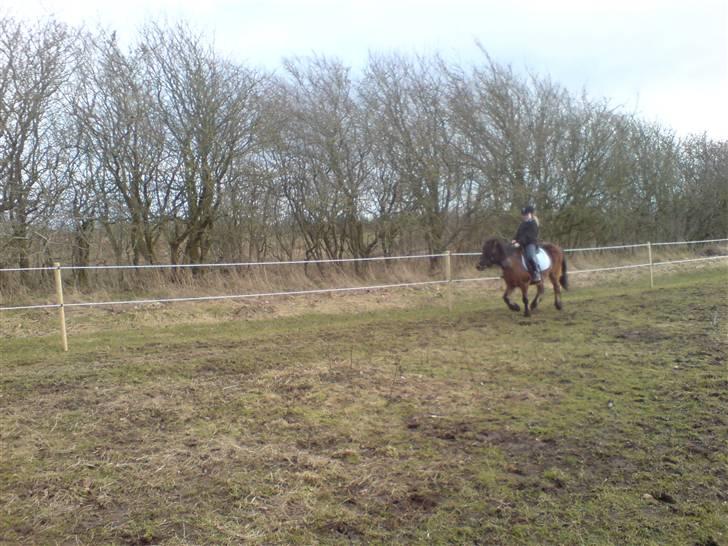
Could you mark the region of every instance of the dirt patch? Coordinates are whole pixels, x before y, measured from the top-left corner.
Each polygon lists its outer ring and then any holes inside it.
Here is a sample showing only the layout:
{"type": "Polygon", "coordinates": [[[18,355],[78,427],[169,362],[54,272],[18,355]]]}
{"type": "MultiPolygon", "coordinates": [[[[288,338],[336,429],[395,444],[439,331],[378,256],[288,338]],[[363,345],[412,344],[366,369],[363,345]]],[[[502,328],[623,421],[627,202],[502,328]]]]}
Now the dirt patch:
{"type": "Polygon", "coordinates": [[[344,539],[354,544],[361,543],[365,535],[361,531],[356,525],[346,521],[332,521],[324,524],[321,528],[326,534],[333,535],[336,539],[340,540],[344,539]]]}
{"type": "Polygon", "coordinates": [[[548,439],[544,440],[527,433],[501,429],[491,429],[474,422],[460,421],[452,421],[434,416],[425,415],[417,418],[410,418],[406,424],[407,429],[422,435],[451,443],[456,448],[466,451],[474,448],[493,447],[500,449],[511,461],[518,460],[519,464],[511,463],[511,470],[518,469],[515,473],[532,473],[537,472],[556,459],[559,450],[554,441],[548,439]],[[544,464],[536,465],[534,461],[542,461],[544,464]]]}
{"type": "Polygon", "coordinates": [[[402,508],[406,511],[413,509],[416,510],[431,511],[440,503],[440,495],[432,492],[422,491],[414,491],[402,500],[396,499],[393,504],[402,508]]]}

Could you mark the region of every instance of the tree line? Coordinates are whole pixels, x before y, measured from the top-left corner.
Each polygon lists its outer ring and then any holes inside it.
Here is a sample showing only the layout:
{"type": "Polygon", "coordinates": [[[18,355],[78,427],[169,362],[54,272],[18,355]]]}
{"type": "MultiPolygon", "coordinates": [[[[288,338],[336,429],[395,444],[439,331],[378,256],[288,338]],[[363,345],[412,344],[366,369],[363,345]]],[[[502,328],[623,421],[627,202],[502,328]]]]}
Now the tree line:
{"type": "Polygon", "coordinates": [[[523,74],[483,53],[480,61],[463,66],[436,56],[371,55],[366,65],[356,72],[335,58],[317,56],[284,60],[279,70],[264,72],[220,55],[209,41],[183,24],[172,26],[151,23],[140,29],[132,46],[122,47],[113,31],[77,29],[53,20],[26,22],[7,17],[0,19],[0,267],[41,265],[56,260],[81,266],[97,260],[116,264],[193,263],[303,257],[310,259],[352,257],[478,248],[485,235],[511,235],[518,221],[517,211],[525,202],[537,205],[545,237],[565,245],[726,237],[728,225],[728,143],[702,135],[678,136],[668,128],[641,119],[603,100],[571,92],[545,76],[523,74]]]}

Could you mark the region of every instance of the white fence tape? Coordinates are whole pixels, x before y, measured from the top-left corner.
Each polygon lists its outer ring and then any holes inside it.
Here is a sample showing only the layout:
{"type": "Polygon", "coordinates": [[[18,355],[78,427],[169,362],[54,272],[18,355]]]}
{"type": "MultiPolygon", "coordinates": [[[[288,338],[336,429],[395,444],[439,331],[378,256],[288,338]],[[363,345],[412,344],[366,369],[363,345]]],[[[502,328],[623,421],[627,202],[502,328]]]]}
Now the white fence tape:
{"type": "Polygon", "coordinates": [[[30,268],[10,268],[0,269],[0,273],[13,272],[24,272],[47,271],[52,271],[56,268],[52,267],[34,267],[30,268]]]}
{"type": "Polygon", "coordinates": [[[206,301],[230,299],[239,299],[284,296],[289,296],[319,294],[335,293],[373,290],[443,284],[448,281],[443,280],[438,280],[434,281],[428,281],[356,287],[305,290],[297,291],[288,291],[261,293],[234,295],[171,298],[152,300],[133,300],[125,301],[91,302],[66,304],[66,307],[86,307],[116,305],[162,303],[200,301],[206,301]]]}
{"type": "Polygon", "coordinates": [[[636,248],[641,248],[649,246],[647,243],[640,243],[642,244],[618,245],[599,247],[576,248],[574,249],[565,249],[564,252],[596,251],[609,250],[619,249],[636,248]]]}
{"type": "MultiPolygon", "coordinates": [[[[648,247],[647,242],[642,244],[620,245],[600,247],[577,248],[573,249],[564,249],[564,252],[594,251],[607,250],[648,247]]],[[[466,253],[453,253],[452,256],[479,256],[482,254],[479,252],[470,252],[466,253]]]]}
{"type": "Polygon", "coordinates": [[[568,273],[569,275],[587,273],[621,270],[639,268],[645,267],[649,267],[651,265],[648,263],[641,264],[635,264],[620,266],[602,268],[598,268],[581,270],[569,270],[568,273]]]}
{"type": "MultiPolygon", "coordinates": [[[[66,303],[63,307],[91,307],[121,305],[140,305],[158,303],[205,301],[319,294],[351,292],[444,284],[448,284],[447,280],[426,281],[354,287],[304,290],[232,295],[224,295],[134,300],[95,302],[66,303]]],[[[274,262],[257,262],[230,264],[186,264],[187,267],[219,267],[329,263],[361,261],[374,261],[431,258],[447,256],[445,254],[422,255],[333,260],[274,262]]],[[[621,266],[568,271],[570,275],[578,274],[622,270],[682,263],[726,259],[728,255],[707,257],[627,265],[621,266]]],[[[163,265],[129,266],[92,266],[81,268],[70,266],[61,267],[60,270],[81,269],[118,269],[182,267],[168,264],[163,265]]],[[[7,311],[60,308],[60,304],[39,304],[35,305],[12,306],[0,307],[0,311],[7,311]]],[[[618,249],[642,247],[647,247],[647,243],[641,244],[586,248],[564,250],[573,252],[577,251],[618,249]]],[[[498,280],[502,277],[478,277],[474,278],[452,279],[452,283],[476,282],[498,280]]],[[[654,243],[651,245],[688,244],[726,242],[728,239],[715,239],[704,241],[689,241],[669,243],[654,243]]],[[[0,269],[0,272],[35,271],[48,271],[56,269],[52,267],[42,268],[22,268],[0,269]]],[[[452,253],[451,256],[478,256],[480,253],[452,253]]]]}
{"type": "Polygon", "coordinates": [[[18,306],[4,307],[0,307],[0,311],[7,311],[24,310],[41,309],[45,309],[58,308],[61,306],[58,304],[40,304],[36,305],[18,306]]]}
{"type": "MultiPolygon", "coordinates": [[[[580,270],[576,270],[570,269],[568,272],[569,275],[584,273],[600,272],[607,271],[612,271],[645,267],[649,267],[649,262],[644,264],[634,264],[622,266],[603,268],[580,270]]],[[[472,282],[492,280],[499,280],[503,277],[475,277],[477,278],[455,279],[451,282],[472,282]]],[[[728,256],[723,256],[727,258],[728,256]]]]}
{"type": "Polygon", "coordinates": [[[704,258],[686,259],[669,261],[657,262],[653,263],[653,266],[659,266],[673,264],[702,261],[715,260],[721,259],[728,258],[728,255],[720,255],[722,256],[702,257],[704,258]]]}
{"type": "MultiPolygon", "coordinates": [[[[588,273],[611,271],[649,267],[650,263],[644,263],[642,264],[633,264],[622,266],[577,270],[572,269],[568,271],[569,275],[588,273]]],[[[728,255],[721,255],[723,256],[708,257],[693,259],[678,260],[652,263],[653,267],[658,266],[672,264],[721,259],[728,259],[728,255]]],[[[503,277],[476,277],[474,278],[452,279],[453,283],[475,282],[495,280],[501,280],[503,277]]],[[[465,256],[470,254],[461,254],[465,256]]]]}
{"type": "MultiPolygon", "coordinates": [[[[317,289],[294,291],[286,291],[248,294],[187,297],[152,299],[97,302],[66,303],[63,307],[91,307],[121,305],[141,305],[146,304],[203,301],[258,298],[265,297],[290,296],[320,294],[362,291],[421,286],[441,284],[446,284],[447,280],[436,280],[434,281],[427,281],[367,286],[339,288],[317,289]]],[[[47,308],[59,308],[59,304],[46,304],[48,305],[7,307],[0,307],[0,311],[47,308]]]]}
{"type": "MultiPolygon", "coordinates": [[[[207,268],[297,265],[383,261],[438,258],[446,256],[445,252],[444,253],[430,254],[399,256],[386,256],[363,258],[351,258],[308,260],[253,262],[209,263],[203,264],[156,264],[120,265],[61,266],[60,270],[108,270],[173,269],[207,268]]],[[[596,251],[648,247],[648,242],[635,244],[565,249],[564,252],[596,251]]],[[[728,242],[728,238],[718,239],[651,243],[652,246],[703,244],[721,242],[728,242]]],[[[54,267],[49,266],[45,267],[17,268],[0,268],[0,273],[20,272],[54,271],[54,267]]],[[[451,256],[467,257],[480,256],[480,252],[467,252],[463,253],[451,253],[451,256]]]]}
{"type": "Polygon", "coordinates": [[[652,246],[679,245],[698,244],[703,244],[721,242],[728,242],[728,239],[712,239],[710,240],[686,241],[667,242],[651,243],[652,246]]]}
{"type": "MultiPolygon", "coordinates": [[[[307,265],[339,263],[385,261],[423,259],[443,257],[447,254],[440,254],[413,255],[403,256],[387,256],[363,258],[353,258],[306,260],[251,262],[215,263],[193,264],[150,264],[128,265],[102,265],[80,266],[61,266],[60,270],[130,270],[153,269],[181,269],[204,268],[239,267],[295,265],[307,265]]],[[[0,273],[5,272],[38,271],[50,271],[57,268],[51,267],[39,267],[37,268],[22,268],[0,269],[0,273]]]]}
{"type": "Polygon", "coordinates": [[[476,277],[474,278],[453,279],[452,281],[453,283],[476,282],[481,281],[500,280],[503,278],[501,277],[476,277]]]}

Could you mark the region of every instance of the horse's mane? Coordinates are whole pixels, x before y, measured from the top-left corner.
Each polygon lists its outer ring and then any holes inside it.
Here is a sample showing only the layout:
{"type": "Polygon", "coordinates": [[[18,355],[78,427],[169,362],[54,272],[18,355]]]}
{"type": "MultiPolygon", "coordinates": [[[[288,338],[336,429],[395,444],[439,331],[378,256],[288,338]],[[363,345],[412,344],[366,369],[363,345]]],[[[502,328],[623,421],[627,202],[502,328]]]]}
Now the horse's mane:
{"type": "Polygon", "coordinates": [[[505,257],[509,257],[517,253],[518,253],[519,249],[513,246],[508,240],[502,238],[494,237],[485,241],[484,246],[491,244],[497,244],[500,249],[505,257]]]}

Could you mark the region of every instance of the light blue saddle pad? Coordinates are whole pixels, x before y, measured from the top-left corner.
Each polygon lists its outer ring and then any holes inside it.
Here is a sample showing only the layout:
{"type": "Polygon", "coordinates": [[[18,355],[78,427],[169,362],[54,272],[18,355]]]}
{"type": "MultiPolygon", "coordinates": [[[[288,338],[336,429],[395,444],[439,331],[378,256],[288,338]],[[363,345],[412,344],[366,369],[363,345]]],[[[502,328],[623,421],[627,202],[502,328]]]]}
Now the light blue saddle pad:
{"type": "MultiPolygon", "coordinates": [[[[542,272],[551,267],[551,260],[548,254],[543,248],[539,248],[536,256],[539,267],[542,272]]],[[[528,269],[526,264],[525,255],[522,255],[522,263],[524,268],[528,269]]]]}

